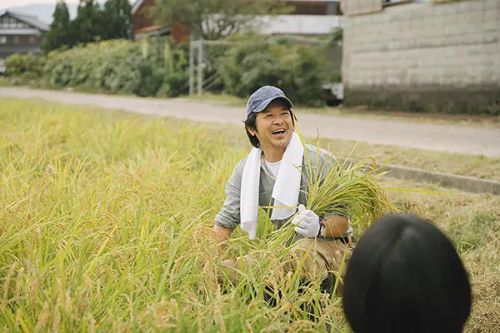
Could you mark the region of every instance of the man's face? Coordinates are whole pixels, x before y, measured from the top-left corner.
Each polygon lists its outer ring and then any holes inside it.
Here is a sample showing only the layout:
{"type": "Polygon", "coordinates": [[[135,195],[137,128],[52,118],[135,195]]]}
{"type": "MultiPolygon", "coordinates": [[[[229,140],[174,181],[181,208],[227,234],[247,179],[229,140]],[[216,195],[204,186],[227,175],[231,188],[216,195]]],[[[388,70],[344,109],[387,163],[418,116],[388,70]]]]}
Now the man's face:
{"type": "Polygon", "coordinates": [[[250,133],[258,138],[261,147],[267,157],[268,153],[282,155],[290,141],[294,129],[291,115],[289,109],[279,103],[271,102],[265,110],[256,114],[256,129],[247,129],[250,133]]]}

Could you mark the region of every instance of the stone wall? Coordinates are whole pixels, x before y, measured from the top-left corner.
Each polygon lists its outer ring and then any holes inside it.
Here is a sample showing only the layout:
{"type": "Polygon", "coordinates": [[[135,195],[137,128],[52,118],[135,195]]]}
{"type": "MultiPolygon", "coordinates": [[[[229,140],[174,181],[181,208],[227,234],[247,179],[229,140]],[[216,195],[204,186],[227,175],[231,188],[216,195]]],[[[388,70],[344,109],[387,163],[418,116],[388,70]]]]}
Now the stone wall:
{"type": "Polygon", "coordinates": [[[378,11],[373,11],[373,0],[367,1],[367,11],[363,12],[362,0],[354,0],[362,3],[352,12],[343,4],[345,15],[343,66],[342,71],[345,90],[345,102],[350,105],[365,104],[387,108],[406,109],[421,111],[483,113],[500,114],[500,0],[474,0],[436,3],[431,2],[405,3],[384,7],[378,11]]]}

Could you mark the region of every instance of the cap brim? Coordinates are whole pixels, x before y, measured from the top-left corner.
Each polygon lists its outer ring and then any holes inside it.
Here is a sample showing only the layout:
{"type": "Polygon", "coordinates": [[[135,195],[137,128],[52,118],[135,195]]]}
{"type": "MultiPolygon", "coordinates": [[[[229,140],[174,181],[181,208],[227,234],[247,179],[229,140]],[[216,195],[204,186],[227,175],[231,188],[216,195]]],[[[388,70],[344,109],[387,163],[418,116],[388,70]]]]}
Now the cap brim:
{"type": "Polygon", "coordinates": [[[285,101],[289,104],[289,108],[292,108],[293,106],[292,102],[286,97],[272,97],[270,98],[265,100],[258,105],[253,112],[257,113],[262,111],[273,101],[279,99],[281,99],[285,101]]]}

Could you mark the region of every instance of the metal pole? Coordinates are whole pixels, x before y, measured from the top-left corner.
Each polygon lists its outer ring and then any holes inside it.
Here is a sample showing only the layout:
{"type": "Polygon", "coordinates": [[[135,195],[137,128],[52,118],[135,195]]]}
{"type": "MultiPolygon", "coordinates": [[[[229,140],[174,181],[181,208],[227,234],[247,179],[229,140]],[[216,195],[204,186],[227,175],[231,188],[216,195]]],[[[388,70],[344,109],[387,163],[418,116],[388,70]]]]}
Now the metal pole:
{"type": "Polygon", "coordinates": [[[189,46],[189,95],[193,95],[194,93],[194,45],[194,41],[191,40],[189,46]]]}
{"type": "Polygon", "coordinates": [[[198,92],[198,96],[202,96],[203,73],[203,41],[199,39],[198,44],[198,92]]]}

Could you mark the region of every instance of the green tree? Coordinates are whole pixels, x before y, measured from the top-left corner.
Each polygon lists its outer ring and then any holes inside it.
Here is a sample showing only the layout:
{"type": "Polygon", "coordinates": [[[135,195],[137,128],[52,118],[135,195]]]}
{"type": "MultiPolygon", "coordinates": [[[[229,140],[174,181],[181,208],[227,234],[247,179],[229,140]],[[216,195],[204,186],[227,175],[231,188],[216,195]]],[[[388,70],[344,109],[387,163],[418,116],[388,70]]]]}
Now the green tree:
{"type": "Polygon", "coordinates": [[[195,37],[200,37],[207,40],[213,40],[223,38],[240,31],[244,27],[257,15],[278,13],[286,10],[282,2],[270,0],[160,0],[156,0],[156,6],[152,7],[148,12],[155,20],[158,24],[170,26],[177,24],[181,24],[190,28],[195,37]]]}
{"type": "Polygon", "coordinates": [[[322,85],[325,76],[323,58],[320,47],[306,44],[297,44],[280,38],[272,40],[257,36],[241,36],[240,43],[228,50],[223,58],[218,64],[218,70],[223,80],[225,92],[242,97],[246,97],[262,85],[275,85],[287,92],[287,96],[297,103],[309,105],[322,105],[322,85]]]}
{"type": "Polygon", "coordinates": [[[70,18],[67,6],[64,0],[61,0],[57,2],[53,15],[53,21],[51,24],[43,45],[43,48],[46,52],[66,46],[72,46],[70,38],[70,18]]]}
{"type": "Polygon", "coordinates": [[[131,35],[131,6],[128,0],[109,0],[105,3],[102,15],[102,30],[101,34],[104,39],[112,39],[121,38],[128,39],[131,35]]]}
{"type": "Polygon", "coordinates": [[[102,19],[102,13],[98,3],[94,0],[80,0],[77,12],[77,17],[71,23],[71,27],[72,37],[74,44],[93,42],[102,39],[102,27],[104,23],[102,19]]]}

